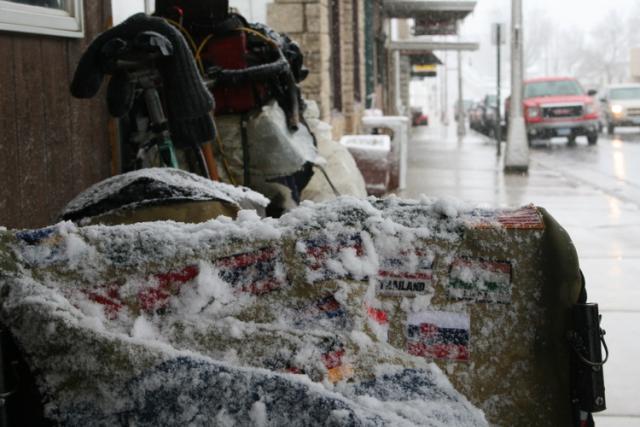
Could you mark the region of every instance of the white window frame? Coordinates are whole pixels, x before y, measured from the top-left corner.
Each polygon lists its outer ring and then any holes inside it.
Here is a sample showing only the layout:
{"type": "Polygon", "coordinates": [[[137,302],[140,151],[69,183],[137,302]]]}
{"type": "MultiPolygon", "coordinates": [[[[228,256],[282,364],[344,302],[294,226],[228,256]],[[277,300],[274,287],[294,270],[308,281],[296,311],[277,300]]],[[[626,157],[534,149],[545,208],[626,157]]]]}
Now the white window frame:
{"type": "Polygon", "coordinates": [[[146,14],[150,14],[154,12],[155,5],[155,1],[153,0],[145,0],[145,12],[146,14]]]}
{"type": "Polygon", "coordinates": [[[84,25],[83,0],[69,0],[67,10],[63,10],[51,8],[29,5],[8,1],[0,0],[0,31],[8,31],[47,35],[76,38],[84,38],[84,25]]]}

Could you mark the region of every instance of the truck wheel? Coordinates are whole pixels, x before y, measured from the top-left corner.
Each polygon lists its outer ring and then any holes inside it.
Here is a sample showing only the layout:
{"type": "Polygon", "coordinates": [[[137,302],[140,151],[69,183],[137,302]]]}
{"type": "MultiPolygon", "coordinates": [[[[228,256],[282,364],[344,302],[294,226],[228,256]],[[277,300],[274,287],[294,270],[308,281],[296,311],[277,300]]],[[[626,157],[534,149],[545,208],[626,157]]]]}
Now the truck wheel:
{"type": "Polygon", "coordinates": [[[597,132],[593,132],[593,133],[587,135],[588,144],[591,145],[596,145],[598,140],[598,134],[597,132]]]}

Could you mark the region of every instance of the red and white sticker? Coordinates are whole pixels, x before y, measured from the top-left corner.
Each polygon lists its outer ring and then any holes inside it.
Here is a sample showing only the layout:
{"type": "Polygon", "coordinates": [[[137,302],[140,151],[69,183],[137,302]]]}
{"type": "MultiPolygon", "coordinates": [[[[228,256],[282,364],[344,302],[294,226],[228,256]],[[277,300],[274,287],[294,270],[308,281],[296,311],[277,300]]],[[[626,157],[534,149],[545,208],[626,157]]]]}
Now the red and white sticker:
{"type": "Polygon", "coordinates": [[[434,311],[428,311],[410,314],[407,320],[407,352],[413,355],[432,359],[465,362],[469,361],[470,321],[469,315],[465,313],[434,311]]]}
{"type": "Polygon", "coordinates": [[[218,259],[214,261],[214,265],[218,271],[220,278],[231,285],[234,289],[257,295],[264,294],[283,287],[287,284],[284,270],[284,266],[281,249],[272,247],[267,247],[250,252],[242,253],[218,259]]]}
{"type": "Polygon", "coordinates": [[[340,260],[340,254],[344,251],[350,251],[354,254],[355,258],[362,258],[366,255],[361,235],[356,233],[352,234],[346,233],[333,237],[322,234],[298,241],[296,247],[296,251],[300,254],[307,269],[307,280],[312,283],[320,281],[353,278],[351,273],[344,266],[340,260]]]}
{"type": "Polygon", "coordinates": [[[482,229],[487,228],[493,228],[497,224],[507,229],[522,230],[545,230],[544,221],[542,215],[535,206],[531,205],[515,210],[493,211],[479,212],[475,212],[471,220],[471,226],[482,229]]]}
{"type": "Polygon", "coordinates": [[[122,309],[127,308],[143,311],[147,313],[154,313],[166,308],[171,297],[180,293],[182,287],[193,281],[199,274],[198,266],[190,265],[181,269],[148,276],[141,281],[143,285],[134,296],[124,297],[121,292],[121,287],[125,284],[124,280],[103,285],[91,290],[83,291],[90,300],[102,305],[107,319],[115,320],[122,309]]]}

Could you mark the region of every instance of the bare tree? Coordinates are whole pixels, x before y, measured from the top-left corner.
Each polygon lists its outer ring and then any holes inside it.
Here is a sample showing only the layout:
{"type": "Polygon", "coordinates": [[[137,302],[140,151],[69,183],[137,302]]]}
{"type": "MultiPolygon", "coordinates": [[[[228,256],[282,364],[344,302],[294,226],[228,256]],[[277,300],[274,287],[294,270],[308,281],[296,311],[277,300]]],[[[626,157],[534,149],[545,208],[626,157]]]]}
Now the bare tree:
{"type": "Polygon", "coordinates": [[[629,50],[628,25],[627,21],[622,18],[617,10],[610,10],[603,20],[596,26],[595,31],[592,32],[590,40],[592,45],[590,55],[594,71],[599,70],[605,78],[605,83],[612,83],[624,79],[628,65],[629,50]]]}
{"type": "Polygon", "coordinates": [[[547,62],[550,54],[550,46],[554,33],[554,25],[547,11],[536,7],[536,8],[527,11],[524,18],[526,22],[524,40],[524,62],[528,67],[538,65],[543,61],[547,62]]]}
{"type": "Polygon", "coordinates": [[[592,85],[606,84],[624,81],[628,76],[629,49],[636,38],[640,43],[640,37],[635,35],[633,19],[637,19],[640,26],[640,18],[636,18],[636,14],[631,14],[628,19],[622,18],[617,11],[610,10],[604,17],[593,29],[587,32],[582,28],[566,28],[552,41],[553,63],[557,65],[556,73],[574,76],[592,85]]]}

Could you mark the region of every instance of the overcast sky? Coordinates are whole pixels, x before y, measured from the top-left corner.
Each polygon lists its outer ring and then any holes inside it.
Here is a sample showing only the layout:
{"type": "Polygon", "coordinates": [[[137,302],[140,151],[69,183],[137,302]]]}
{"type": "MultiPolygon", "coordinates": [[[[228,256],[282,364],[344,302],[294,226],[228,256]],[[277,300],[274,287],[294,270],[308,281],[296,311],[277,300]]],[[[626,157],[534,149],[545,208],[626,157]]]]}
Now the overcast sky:
{"type": "MultiPolygon", "coordinates": [[[[476,10],[464,21],[461,31],[462,37],[467,40],[479,42],[481,47],[479,52],[465,54],[465,83],[471,96],[478,96],[495,86],[495,47],[491,45],[491,24],[495,22],[503,22],[509,26],[511,15],[511,0],[477,0],[476,10]]],[[[554,26],[566,30],[574,30],[587,35],[613,10],[617,11],[622,17],[627,16],[640,0],[523,0],[524,10],[524,24],[526,29],[527,21],[527,13],[533,11],[539,16],[547,16],[554,26]]],[[[505,44],[503,52],[504,67],[503,72],[503,86],[507,87],[509,83],[508,66],[509,46],[505,44]]]]}
{"type": "MultiPolygon", "coordinates": [[[[611,10],[616,9],[624,15],[624,11],[629,9],[640,0],[523,0],[526,21],[526,10],[539,9],[546,11],[555,24],[563,26],[573,27],[577,29],[591,28],[611,10]]],[[[509,21],[511,0],[477,0],[477,5],[474,13],[465,21],[463,29],[464,34],[469,35],[484,32],[493,20],[500,17],[509,21]]]]}

